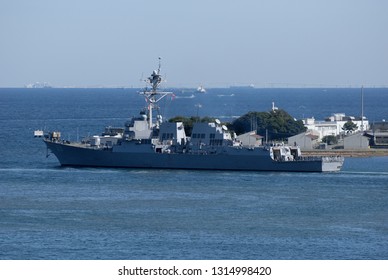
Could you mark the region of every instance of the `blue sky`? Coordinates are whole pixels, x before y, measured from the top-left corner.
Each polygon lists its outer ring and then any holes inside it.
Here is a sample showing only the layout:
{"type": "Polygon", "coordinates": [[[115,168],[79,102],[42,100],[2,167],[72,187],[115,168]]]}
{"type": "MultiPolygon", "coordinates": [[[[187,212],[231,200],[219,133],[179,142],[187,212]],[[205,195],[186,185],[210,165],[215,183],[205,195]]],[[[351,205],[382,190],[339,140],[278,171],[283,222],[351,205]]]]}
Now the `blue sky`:
{"type": "Polygon", "coordinates": [[[158,57],[162,57],[162,69],[167,81],[166,86],[195,87],[201,84],[207,87],[253,84],[258,87],[273,85],[307,86],[388,85],[388,1],[382,0],[270,0],[241,0],[237,1],[223,0],[166,0],[162,1],[150,0],[62,0],[0,0],[0,87],[16,87],[37,81],[48,82],[54,86],[141,86],[140,78],[148,75],[157,67],[158,57]]]}

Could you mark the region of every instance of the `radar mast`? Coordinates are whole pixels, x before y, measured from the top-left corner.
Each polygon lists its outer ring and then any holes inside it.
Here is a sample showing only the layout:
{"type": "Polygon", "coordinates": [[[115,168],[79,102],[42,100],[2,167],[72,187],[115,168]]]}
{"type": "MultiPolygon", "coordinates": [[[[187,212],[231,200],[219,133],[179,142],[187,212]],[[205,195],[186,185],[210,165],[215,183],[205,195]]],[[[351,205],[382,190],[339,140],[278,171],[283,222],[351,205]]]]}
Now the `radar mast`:
{"type": "MultiPolygon", "coordinates": [[[[158,102],[168,95],[173,95],[173,92],[167,92],[159,91],[158,89],[162,81],[161,68],[161,58],[159,57],[158,69],[153,71],[150,77],[149,77],[144,81],[151,85],[150,89],[146,86],[144,90],[140,94],[144,95],[147,105],[147,110],[149,129],[153,129],[153,115],[152,111],[159,109],[158,102]]],[[[161,118],[158,117],[156,121],[156,126],[160,126],[161,118]]]]}

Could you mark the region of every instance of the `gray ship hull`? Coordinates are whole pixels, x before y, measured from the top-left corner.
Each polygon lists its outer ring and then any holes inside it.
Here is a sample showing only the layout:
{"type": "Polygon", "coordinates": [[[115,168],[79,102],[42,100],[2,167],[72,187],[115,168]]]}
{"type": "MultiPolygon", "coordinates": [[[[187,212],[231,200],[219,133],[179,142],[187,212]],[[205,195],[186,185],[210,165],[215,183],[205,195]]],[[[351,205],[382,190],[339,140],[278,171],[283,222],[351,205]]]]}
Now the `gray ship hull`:
{"type": "Polygon", "coordinates": [[[343,162],[343,158],[334,159],[332,158],[302,158],[292,161],[273,161],[269,155],[269,152],[263,149],[256,149],[252,150],[231,148],[223,153],[206,154],[180,153],[157,153],[152,150],[150,145],[138,145],[136,152],[132,151],[130,152],[123,148],[117,150],[111,149],[101,149],[87,148],[79,145],[45,140],[47,147],[57,158],[62,166],[108,167],[113,168],[143,168],[166,169],[220,170],[253,171],[272,171],[315,172],[335,172],[341,169],[343,162]],[[139,146],[145,146],[140,149],[139,146]]]}

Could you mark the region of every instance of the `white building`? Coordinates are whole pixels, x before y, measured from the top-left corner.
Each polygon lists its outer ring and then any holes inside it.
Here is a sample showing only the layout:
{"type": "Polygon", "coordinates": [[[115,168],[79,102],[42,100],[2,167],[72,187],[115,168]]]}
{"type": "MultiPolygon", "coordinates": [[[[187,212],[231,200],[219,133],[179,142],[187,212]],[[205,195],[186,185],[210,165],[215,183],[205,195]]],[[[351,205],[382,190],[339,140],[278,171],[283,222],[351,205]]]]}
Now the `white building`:
{"type": "Polygon", "coordinates": [[[347,133],[342,129],[345,123],[351,121],[357,125],[356,130],[352,133],[368,130],[369,128],[369,121],[364,117],[362,121],[361,118],[356,119],[356,118],[351,116],[347,116],[343,113],[336,113],[322,121],[317,121],[313,118],[307,118],[302,120],[305,126],[309,130],[319,131],[319,140],[326,136],[333,136],[344,135],[347,133]]]}

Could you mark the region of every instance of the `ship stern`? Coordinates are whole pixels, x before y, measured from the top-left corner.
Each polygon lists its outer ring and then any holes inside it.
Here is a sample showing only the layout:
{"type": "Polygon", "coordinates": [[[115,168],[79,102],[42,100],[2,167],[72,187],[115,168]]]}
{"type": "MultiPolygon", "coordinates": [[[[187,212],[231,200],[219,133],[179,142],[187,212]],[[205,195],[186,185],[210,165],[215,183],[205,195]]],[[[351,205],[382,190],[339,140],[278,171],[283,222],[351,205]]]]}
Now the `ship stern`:
{"type": "Polygon", "coordinates": [[[323,157],[322,160],[322,172],[339,172],[342,168],[344,161],[344,157],[340,156],[336,156],[334,157],[323,157]]]}

